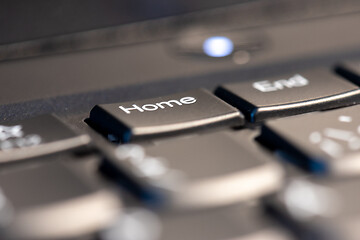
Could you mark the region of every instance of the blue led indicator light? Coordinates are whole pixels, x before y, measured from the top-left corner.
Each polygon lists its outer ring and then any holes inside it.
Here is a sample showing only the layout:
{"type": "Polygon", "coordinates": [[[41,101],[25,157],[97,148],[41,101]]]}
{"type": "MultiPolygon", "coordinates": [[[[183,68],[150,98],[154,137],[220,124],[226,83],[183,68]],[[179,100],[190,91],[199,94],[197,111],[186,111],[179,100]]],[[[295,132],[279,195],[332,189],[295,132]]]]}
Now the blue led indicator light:
{"type": "Polygon", "coordinates": [[[234,44],[233,43],[229,38],[222,36],[212,36],[214,37],[210,37],[204,41],[203,46],[203,50],[205,54],[211,57],[224,57],[229,55],[233,52],[234,48],[234,44]]]}

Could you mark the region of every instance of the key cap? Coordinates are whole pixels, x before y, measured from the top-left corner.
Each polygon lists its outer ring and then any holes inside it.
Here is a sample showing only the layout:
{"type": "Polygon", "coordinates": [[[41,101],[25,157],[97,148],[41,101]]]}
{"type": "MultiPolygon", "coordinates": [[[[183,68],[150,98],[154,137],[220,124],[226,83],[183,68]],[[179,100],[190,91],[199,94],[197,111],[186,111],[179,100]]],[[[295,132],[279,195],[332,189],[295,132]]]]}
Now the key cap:
{"type": "MultiPolygon", "coordinates": [[[[5,213],[0,215],[0,239],[12,239],[16,240],[31,239],[71,239],[96,232],[111,223],[116,215],[120,213],[120,201],[116,195],[96,184],[77,168],[73,168],[68,163],[53,161],[50,157],[47,161],[41,161],[41,164],[34,164],[23,167],[2,168],[0,175],[0,197],[1,201],[0,208],[0,212],[5,213]]],[[[61,160],[71,161],[75,159],[66,157],[61,160]]]]}
{"type": "Polygon", "coordinates": [[[245,143],[248,139],[249,132],[244,130],[233,136],[233,131],[223,132],[217,132],[198,136],[168,139],[153,145],[142,146],[134,144],[125,144],[118,147],[112,156],[108,155],[103,162],[102,171],[105,175],[121,184],[128,178],[126,185],[145,202],[159,205],[165,208],[190,209],[197,208],[207,208],[239,202],[255,198],[270,193],[278,188],[282,178],[282,171],[276,163],[268,161],[268,156],[262,155],[254,145],[245,143]]]}
{"type": "Polygon", "coordinates": [[[275,222],[271,221],[264,216],[258,206],[239,205],[241,204],[222,208],[218,208],[205,211],[197,211],[178,214],[174,213],[163,213],[159,216],[149,211],[139,208],[128,209],[115,223],[100,234],[100,240],[185,240],[229,240],[233,239],[240,240],[293,240],[289,232],[283,229],[275,222]],[[135,226],[130,226],[130,222],[136,223],[135,226]]]}
{"type": "Polygon", "coordinates": [[[44,155],[81,147],[89,143],[91,139],[86,135],[79,135],[75,133],[57,118],[52,115],[43,115],[40,116],[19,121],[4,123],[0,125],[0,163],[21,160],[28,158],[36,157],[44,155]]]}
{"type": "Polygon", "coordinates": [[[246,119],[251,122],[258,122],[270,118],[280,117],[294,115],[312,111],[316,111],[350,105],[360,102],[359,95],[360,91],[358,87],[352,83],[340,78],[326,70],[319,69],[302,73],[289,74],[279,78],[264,79],[259,81],[251,81],[229,84],[219,87],[215,93],[216,95],[237,108],[244,114],[246,119]]]}
{"type": "Polygon", "coordinates": [[[288,240],[293,239],[289,234],[274,223],[265,218],[262,214],[258,206],[252,207],[245,205],[233,205],[227,207],[182,214],[168,214],[163,217],[163,230],[162,239],[166,239],[179,240],[183,239],[200,240],[226,240],[237,239],[241,240],[252,239],[262,239],[261,238],[269,240],[288,240]]]}
{"type": "Polygon", "coordinates": [[[130,102],[98,105],[91,110],[90,117],[90,121],[104,132],[110,134],[117,136],[123,142],[127,142],[165,136],[213,127],[222,126],[237,126],[243,124],[243,117],[237,110],[205,90],[196,90],[187,92],[175,94],[168,96],[151,99],[130,102]]]}
{"type": "Polygon", "coordinates": [[[358,61],[346,61],[336,66],[335,70],[338,74],[347,79],[355,84],[359,86],[360,84],[360,62],[358,61]]]}
{"type": "Polygon", "coordinates": [[[315,173],[322,173],[338,175],[356,175],[360,174],[360,163],[358,159],[360,152],[360,105],[345,108],[309,114],[270,121],[264,125],[261,133],[260,140],[269,145],[273,146],[286,154],[291,155],[293,161],[311,171],[315,173]]]}
{"type": "Polygon", "coordinates": [[[355,240],[359,239],[359,232],[360,208],[358,203],[358,199],[360,195],[359,187],[360,181],[359,177],[353,178],[346,178],[336,179],[311,177],[313,178],[296,178],[285,182],[287,182],[282,191],[271,197],[267,198],[265,202],[270,213],[283,224],[294,232],[298,239],[335,240],[355,240]]]}

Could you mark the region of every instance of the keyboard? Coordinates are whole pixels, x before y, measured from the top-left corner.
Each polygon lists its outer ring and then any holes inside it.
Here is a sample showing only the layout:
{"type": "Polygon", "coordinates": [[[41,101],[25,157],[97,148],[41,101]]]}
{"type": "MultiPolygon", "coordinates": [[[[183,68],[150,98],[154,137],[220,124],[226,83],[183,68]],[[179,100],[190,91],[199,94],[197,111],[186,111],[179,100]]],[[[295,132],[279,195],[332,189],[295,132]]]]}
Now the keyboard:
{"type": "MultiPolygon", "coordinates": [[[[1,54],[5,48],[0,45],[0,60],[12,60],[0,62],[0,77],[9,88],[0,90],[0,225],[0,239],[11,240],[236,240],[358,240],[360,235],[358,228],[360,189],[360,60],[357,32],[347,39],[333,36],[349,36],[355,31],[349,27],[358,24],[359,16],[343,6],[343,15],[317,15],[310,19],[273,23],[260,29],[205,28],[190,34],[182,31],[172,39],[141,41],[128,45],[113,46],[112,42],[85,45],[76,49],[76,44],[69,49],[45,48],[38,52],[24,51],[24,57],[13,52],[19,42],[9,47],[9,55],[1,54]],[[230,38],[233,48],[218,52],[211,50],[211,43],[227,43],[230,38]],[[201,47],[208,40],[209,48],[201,47]],[[18,58],[38,56],[42,57],[24,59],[18,58]],[[302,44],[308,40],[313,44],[302,44]]],[[[44,39],[39,42],[30,41],[23,44],[23,49],[44,43],[44,39]]],[[[250,9],[259,9],[254,2],[248,5],[250,9]]],[[[209,16],[213,13],[209,10],[198,16],[209,16]]],[[[103,32],[115,32],[120,29],[108,29],[103,32]]]]}
{"type": "Polygon", "coordinates": [[[219,85],[213,92],[201,88],[148,99],[97,104],[87,114],[64,117],[48,114],[5,122],[0,125],[0,160],[3,167],[0,173],[1,201],[1,233],[3,239],[67,239],[80,238],[109,240],[116,239],[290,239],[330,239],[356,239],[357,197],[360,167],[358,159],[360,147],[359,108],[360,90],[360,64],[356,62],[345,62],[331,68],[315,69],[267,79],[219,85]]]}

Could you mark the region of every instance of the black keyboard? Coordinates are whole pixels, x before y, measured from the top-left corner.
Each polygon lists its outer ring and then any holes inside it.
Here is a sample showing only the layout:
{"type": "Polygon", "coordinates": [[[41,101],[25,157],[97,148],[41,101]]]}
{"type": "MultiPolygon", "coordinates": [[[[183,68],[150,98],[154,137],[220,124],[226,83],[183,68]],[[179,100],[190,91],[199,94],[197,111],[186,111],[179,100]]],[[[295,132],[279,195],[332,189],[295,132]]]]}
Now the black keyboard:
{"type": "Polygon", "coordinates": [[[44,115],[5,122],[0,125],[0,159],[3,167],[0,173],[1,201],[1,231],[4,239],[57,239],[92,236],[105,240],[122,239],[291,239],[299,237],[306,239],[329,239],[329,235],[335,239],[356,239],[356,204],[358,175],[360,166],[357,162],[360,148],[360,128],[358,123],[360,108],[356,105],[360,98],[358,64],[353,62],[339,65],[335,68],[296,73],[269,80],[256,80],[219,86],[213,93],[204,89],[196,89],[155,98],[95,105],[88,114],[79,116],[73,115],[61,119],[53,115],[44,115]],[[289,171],[290,165],[298,167],[289,171]]]}
{"type": "MultiPolygon", "coordinates": [[[[207,20],[203,30],[182,31],[171,39],[153,37],[149,42],[134,41],[129,45],[113,46],[117,37],[87,45],[66,45],[62,50],[56,47],[72,35],[50,39],[56,43],[53,48],[41,48],[18,55],[13,50],[43,44],[47,39],[9,46],[7,56],[0,45],[0,60],[12,60],[0,62],[0,77],[9,88],[0,90],[0,239],[15,240],[236,240],[358,240],[360,215],[360,72],[359,35],[349,28],[358,24],[359,14],[344,6],[338,10],[344,15],[309,13],[306,21],[295,20],[288,16],[263,28],[237,29],[227,26],[210,29],[211,21],[207,20]],[[225,54],[201,48],[203,41],[233,40],[232,48],[225,54]],[[54,55],[14,60],[50,53],[54,55]]],[[[260,9],[251,1],[248,16],[260,9]]],[[[105,30],[101,34],[121,31],[114,28],[105,30]]],[[[212,16],[211,9],[197,16],[212,16]]],[[[330,5],[323,10],[332,11],[330,5]]],[[[77,36],[73,44],[82,39],[77,36]]],[[[86,31],[83,36],[94,34],[86,31]]],[[[136,32],[134,25],[130,32],[136,32]]]]}

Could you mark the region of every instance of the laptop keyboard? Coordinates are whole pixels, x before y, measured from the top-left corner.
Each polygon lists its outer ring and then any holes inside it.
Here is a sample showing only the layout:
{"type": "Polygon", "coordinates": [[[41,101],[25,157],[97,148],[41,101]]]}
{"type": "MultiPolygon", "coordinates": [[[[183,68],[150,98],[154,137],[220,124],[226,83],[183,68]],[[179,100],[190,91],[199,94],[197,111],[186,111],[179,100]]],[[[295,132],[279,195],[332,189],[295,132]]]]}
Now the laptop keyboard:
{"type": "Polygon", "coordinates": [[[0,239],[21,239],[166,240],[189,239],[206,240],[237,240],[345,239],[356,240],[359,236],[357,226],[360,216],[357,205],[360,165],[357,161],[360,147],[359,111],[360,91],[357,85],[360,81],[360,65],[353,61],[336,66],[335,71],[320,69],[268,79],[227,84],[217,87],[213,93],[202,88],[155,98],[123,102],[101,102],[84,115],[61,117],[45,115],[0,123],[0,160],[3,166],[0,170],[0,239]]]}

